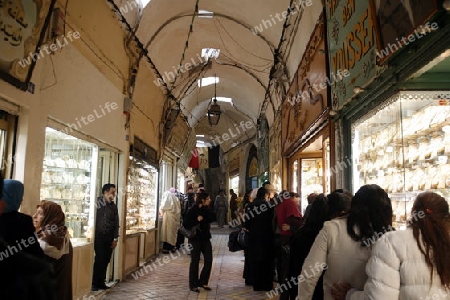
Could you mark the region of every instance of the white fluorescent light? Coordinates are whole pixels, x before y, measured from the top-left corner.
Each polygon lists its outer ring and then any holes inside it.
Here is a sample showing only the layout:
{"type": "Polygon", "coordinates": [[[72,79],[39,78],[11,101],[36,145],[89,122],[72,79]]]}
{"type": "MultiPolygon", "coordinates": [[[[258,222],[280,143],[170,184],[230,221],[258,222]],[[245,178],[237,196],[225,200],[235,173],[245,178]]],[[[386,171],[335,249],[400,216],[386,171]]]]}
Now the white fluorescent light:
{"type": "Polygon", "coordinates": [[[232,98],[226,97],[216,97],[215,99],[219,102],[223,102],[232,103],[232,98]]]}
{"type": "Polygon", "coordinates": [[[196,147],[205,147],[205,143],[206,142],[202,141],[197,140],[196,143],[196,147]]]}
{"type": "Polygon", "coordinates": [[[196,137],[204,137],[204,135],[196,135],[196,137]]]}
{"type": "Polygon", "coordinates": [[[219,83],[220,79],[217,77],[204,77],[206,78],[199,79],[198,82],[198,86],[201,87],[202,87],[214,84],[215,83],[219,83]]]}
{"type": "Polygon", "coordinates": [[[205,10],[199,10],[198,13],[198,17],[203,18],[213,18],[214,14],[213,12],[205,10]]]}

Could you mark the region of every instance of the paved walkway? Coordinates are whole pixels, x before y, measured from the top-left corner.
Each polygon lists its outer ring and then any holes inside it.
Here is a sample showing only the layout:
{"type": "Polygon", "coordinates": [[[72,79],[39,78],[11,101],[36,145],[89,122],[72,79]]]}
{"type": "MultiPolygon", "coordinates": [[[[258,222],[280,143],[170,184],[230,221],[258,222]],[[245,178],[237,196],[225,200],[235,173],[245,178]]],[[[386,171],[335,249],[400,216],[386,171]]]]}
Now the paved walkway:
{"type": "MultiPolygon", "coordinates": [[[[237,299],[270,299],[265,292],[254,292],[251,286],[246,286],[242,277],[244,261],[243,251],[231,252],[227,248],[228,236],[232,229],[224,228],[218,228],[214,224],[212,225],[213,265],[209,285],[213,291],[205,291],[201,289],[201,293],[190,292],[188,285],[188,272],[190,260],[190,256],[181,251],[168,255],[159,254],[160,262],[161,266],[156,262],[152,264],[153,268],[147,267],[147,273],[142,269],[142,275],[135,279],[130,276],[123,282],[118,283],[115,287],[107,291],[101,300],[132,300],[136,299],[140,300],[149,299],[167,300],[192,299],[216,299],[220,300],[237,299]]],[[[200,271],[202,266],[200,261],[200,271]]]]}

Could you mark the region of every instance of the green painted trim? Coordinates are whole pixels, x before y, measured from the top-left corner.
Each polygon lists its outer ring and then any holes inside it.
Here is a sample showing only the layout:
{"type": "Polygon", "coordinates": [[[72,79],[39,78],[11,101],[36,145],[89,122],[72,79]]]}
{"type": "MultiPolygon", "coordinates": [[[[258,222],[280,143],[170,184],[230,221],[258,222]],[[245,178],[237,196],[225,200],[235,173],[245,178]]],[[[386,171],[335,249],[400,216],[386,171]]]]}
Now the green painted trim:
{"type": "Polygon", "coordinates": [[[417,82],[405,83],[401,85],[402,90],[449,90],[450,88],[450,81],[446,82],[417,82]]]}
{"type": "MultiPolygon", "coordinates": [[[[392,95],[401,90],[411,89],[412,87],[406,81],[409,77],[443,52],[450,47],[450,13],[441,13],[429,22],[437,22],[440,29],[426,36],[405,48],[389,60],[388,65],[388,69],[381,73],[371,84],[366,87],[366,91],[356,96],[348,103],[341,108],[333,119],[335,120],[343,118],[348,119],[352,119],[359,118],[368,111],[381,103],[392,95]]],[[[442,89],[442,84],[434,83],[420,86],[415,84],[413,89],[442,89]]],[[[448,83],[444,89],[449,89],[448,83]]]]}

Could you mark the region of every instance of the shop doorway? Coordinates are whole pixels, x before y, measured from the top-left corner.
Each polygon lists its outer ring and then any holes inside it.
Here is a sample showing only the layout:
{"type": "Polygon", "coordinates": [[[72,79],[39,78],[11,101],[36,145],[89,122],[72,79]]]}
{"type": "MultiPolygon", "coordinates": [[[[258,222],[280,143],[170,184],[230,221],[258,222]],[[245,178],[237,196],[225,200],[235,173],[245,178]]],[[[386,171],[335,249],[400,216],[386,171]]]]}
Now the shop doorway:
{"type": "MultiPolygon", "coordinates": [[[[102,188],[104,184],[111,183],[116,185],[116,197],[115,202],[117,206],[119,199],[123,199],[123,195],[125,191],[118,188],[119,187],[117,178],[118,166],[118,154],[109,150],[101,148],[99,150],[97,168],[96,189],[96,193],[97,197],[101,197],[102,193],[102,188]]],[[[114,254],[108,266],[106,276],[107,282],[111,282],[119,276],[116,261],[119,261],[119,251],[114,251],[114,254]]]]}
{"type": "Polygon", "coordinates": [[[17,116],[12,115],[0,109],[0,149],[1,169],[1,173],[4,178],[13,178],[14,165],[15,161],[15,135],[17,123],[17,116]]]}
{"type": "Polygon", "coordinates": [[[330,159],[330,142],[329,138],[324,134],[319,136],[298,152],[289,159],[289,182],[291,189],[291,191],[299,194],[301,199],[301,212],[303,214],[308,204],[307,197],[312,193],[322,193],[326,194],[330,193],[331,186],[330,159]]]}

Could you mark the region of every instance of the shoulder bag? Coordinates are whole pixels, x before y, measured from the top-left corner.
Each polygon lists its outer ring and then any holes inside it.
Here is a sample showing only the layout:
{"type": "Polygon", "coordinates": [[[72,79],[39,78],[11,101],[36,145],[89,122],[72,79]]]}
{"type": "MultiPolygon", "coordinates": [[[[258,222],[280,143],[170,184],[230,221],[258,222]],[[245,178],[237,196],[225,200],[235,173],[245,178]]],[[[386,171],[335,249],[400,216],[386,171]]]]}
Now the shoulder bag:
{"type": "Polygon", "coordinates": [[[196,225],[192,227],[189,229],[185,228],[184,225],[181,225],[179,229],[179,231],[181,234],[189,239],[191,239],[195,237],[197,233],[198,228],[199,230],[199,225],[196,225]]]}
{"type": "Polygon", "coordinates": [[[248,230],[247,230],[243,228],[239,233],[237,239],[238,243],[243,247],[248,247],[249,241],[248,243],[249,238],[249,234],[248,230]]]}

